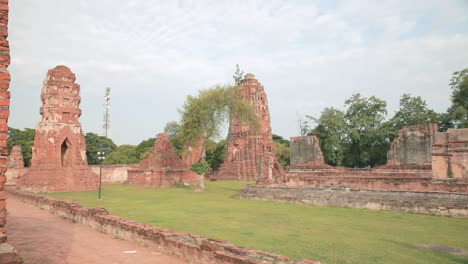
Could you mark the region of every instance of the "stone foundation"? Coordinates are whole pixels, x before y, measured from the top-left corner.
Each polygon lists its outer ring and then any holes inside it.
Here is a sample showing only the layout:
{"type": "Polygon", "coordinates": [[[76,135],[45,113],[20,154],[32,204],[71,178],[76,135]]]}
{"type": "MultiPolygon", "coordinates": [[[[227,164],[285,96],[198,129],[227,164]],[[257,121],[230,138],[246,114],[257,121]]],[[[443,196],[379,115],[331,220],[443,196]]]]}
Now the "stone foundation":
{"type": "Polygon", "coordinates": [[[464,218],[468,218],[468,194],[452,193],[418,192],[387,191],[365,190],[359,190],[347,188],[330,188],[298,187],[249,185],[239,193],[239,198],[264,200],[281,201],[322,206],[361,208],[375,210],[386,210],[454,217],[464,218]]]}
{"type": "MultiPolygon", "coordinates": [[[[133,170],[138,169],[138,164],[117,164],[115,165],[103,165],[102,168],[102,182],[105,183],[124,183],[128,178],[128,170],[133,170]]],[[[100,165],[90,165],[91,170],[97,175],[99,175],[100,171],[100,165]]]]}
{"type": "Polygon", "coordinates": [[[321,264],[318,262],[309,260],[305,260],[294,261],[287,257],[275,254],[250,249],[237,246],[221,240],[207,238],[202,236],[175,232],[167,229],[153,226],[115,216],[109,214],[105,208],[84,208],[80,204],[68,201],[62,201],[29,193],[19,192],[15,190],[8,190],[11,194],[25,202],[33,204],[45,210],[69,220],[86,225],[92,228],[108,234],[112,236],[145,246],[157,249],[159,251],[169,255],[174,255],[186,260],[190,263],[197,264],[314,264],[321,264]]]}

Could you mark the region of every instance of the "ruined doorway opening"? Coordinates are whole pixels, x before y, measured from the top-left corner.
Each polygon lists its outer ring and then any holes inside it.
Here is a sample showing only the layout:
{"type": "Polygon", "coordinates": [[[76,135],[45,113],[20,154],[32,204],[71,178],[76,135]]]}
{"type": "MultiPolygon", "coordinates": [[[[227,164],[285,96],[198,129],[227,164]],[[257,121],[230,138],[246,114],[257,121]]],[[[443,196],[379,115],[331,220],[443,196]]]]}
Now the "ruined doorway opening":
{"type": "Polygon", "coordinates": [[[70,154],[69,155],[71,145],[70,140],[69,142],[68,137],[67,139],[66,137],[61,146],[61,163],[63,167],[68,167],[70,164],[69,158],[70,154]]]}

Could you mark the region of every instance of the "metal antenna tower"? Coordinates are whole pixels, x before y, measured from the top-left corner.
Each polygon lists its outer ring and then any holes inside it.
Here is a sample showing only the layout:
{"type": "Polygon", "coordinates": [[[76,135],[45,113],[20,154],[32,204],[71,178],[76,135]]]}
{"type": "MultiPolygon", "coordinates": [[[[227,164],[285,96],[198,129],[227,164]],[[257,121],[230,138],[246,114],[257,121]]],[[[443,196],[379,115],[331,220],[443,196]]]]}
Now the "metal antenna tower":
{"type": "Polygon", "coordinates": [[[108,136],[108,131],[110,127],[110,116],[109,112],[110,106],[110,94],[111,88],[107,87],[104,99],[104,113],[103,126],[104,132],[106,139],[108,136]]]}

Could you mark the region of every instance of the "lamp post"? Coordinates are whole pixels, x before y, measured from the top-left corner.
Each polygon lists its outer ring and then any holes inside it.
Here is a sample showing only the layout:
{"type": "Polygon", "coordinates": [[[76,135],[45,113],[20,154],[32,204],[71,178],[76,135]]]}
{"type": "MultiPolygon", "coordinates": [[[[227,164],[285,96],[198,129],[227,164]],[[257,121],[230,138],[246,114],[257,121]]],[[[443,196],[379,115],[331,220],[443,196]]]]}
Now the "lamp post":
{"type": "Polygon", "coordinates": [[[105,152],[103,151],[99,152],[97,152],[98,158],[99,162],[100,160],[100,165],[99,182],[98,199],[101,200],[101,196],[102,182],[102,171],[103,161],[105,158],[105,152]]]}

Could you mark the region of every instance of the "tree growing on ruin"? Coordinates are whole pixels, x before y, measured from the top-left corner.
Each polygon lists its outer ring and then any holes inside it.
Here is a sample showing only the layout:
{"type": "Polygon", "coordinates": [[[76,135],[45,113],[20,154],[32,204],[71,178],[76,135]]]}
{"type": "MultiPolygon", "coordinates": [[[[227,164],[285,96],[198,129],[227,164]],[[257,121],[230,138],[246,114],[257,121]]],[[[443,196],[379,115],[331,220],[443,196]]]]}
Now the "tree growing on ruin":
{"type": "Polygon", "coordinates": [[[236,64],[236,70],[233,76],[234,81],[235,85],[239,85],[242,80],[243,80],[244,76],[244,71],[240,70],[239,66],[240,65],[236,64]]]}
{"type": "Polygon", "coordinates": [[[225,126],[231,117],[254,127],[258,127],[258,118],[249,104],[242,100],[237,90],[237,86],[217,86],[212,88],[200,91],[197,96],[187,96],[185,103],[179,111],[181,115],[180,128],[180,139],[183,146],[188,146],[196,142],[201,138],[203,139],[201,160],[206,161],[206,147],[208,140],[219,137],[221,131],[225,126]]]}

